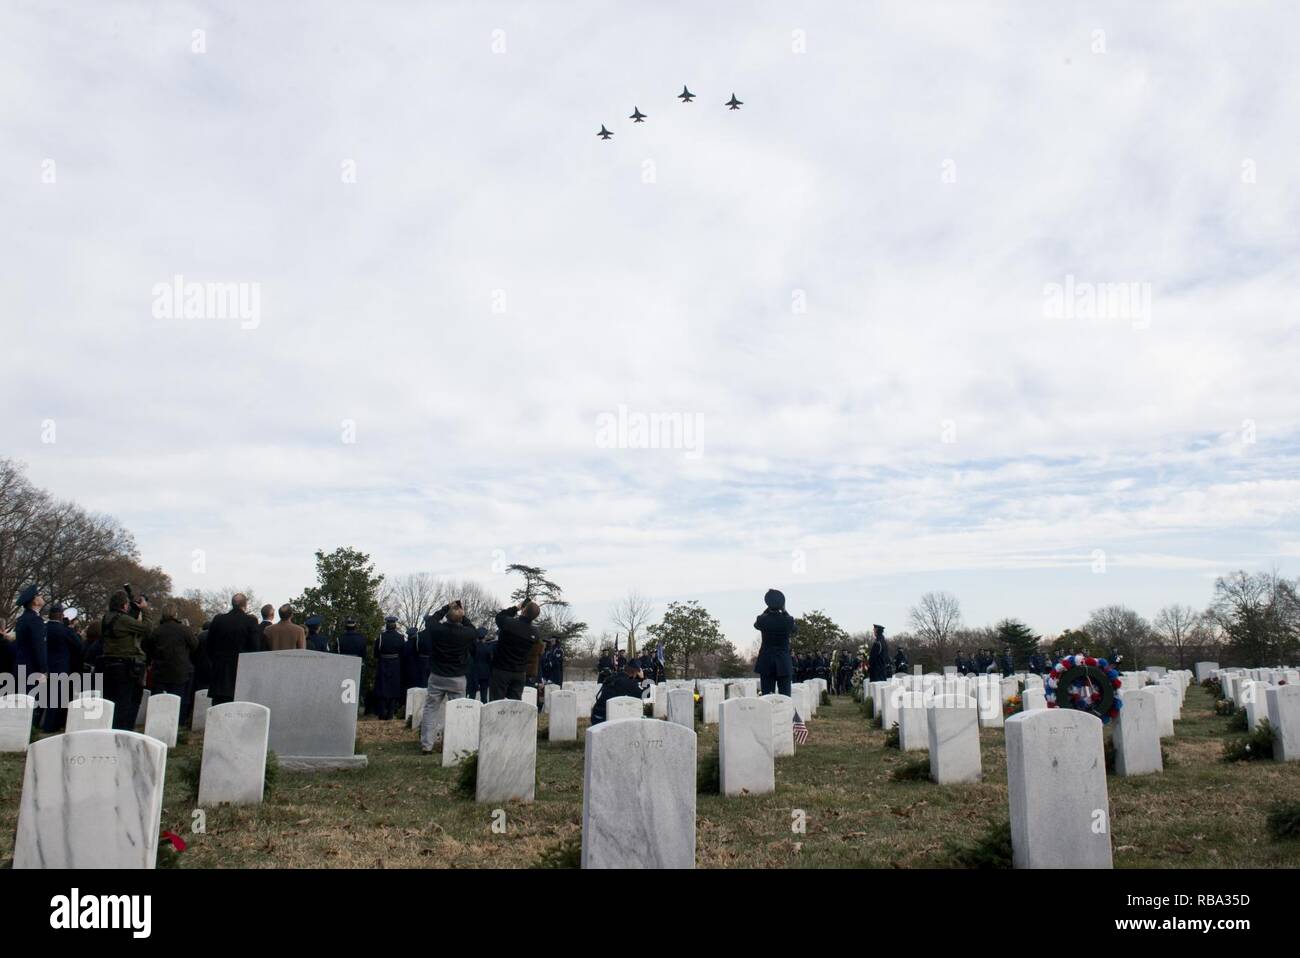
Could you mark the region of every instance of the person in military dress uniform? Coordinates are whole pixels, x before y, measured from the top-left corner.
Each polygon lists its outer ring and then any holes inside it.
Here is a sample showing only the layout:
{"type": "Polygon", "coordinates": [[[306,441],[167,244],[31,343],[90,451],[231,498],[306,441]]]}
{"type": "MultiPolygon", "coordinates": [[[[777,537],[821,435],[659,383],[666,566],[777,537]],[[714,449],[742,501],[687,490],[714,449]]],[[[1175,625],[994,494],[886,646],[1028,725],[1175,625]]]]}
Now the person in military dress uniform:
{"type": "Polygon", "coordinates": [[[374,658],[376,666],[373,693],[377,717],[382,720],[392,720],[400,706],[403,693],[401,659],[405,641],[403,634],[397,628],[397,617],[389,615],[385,620],[386,628],[375,641],[374,658]]]}

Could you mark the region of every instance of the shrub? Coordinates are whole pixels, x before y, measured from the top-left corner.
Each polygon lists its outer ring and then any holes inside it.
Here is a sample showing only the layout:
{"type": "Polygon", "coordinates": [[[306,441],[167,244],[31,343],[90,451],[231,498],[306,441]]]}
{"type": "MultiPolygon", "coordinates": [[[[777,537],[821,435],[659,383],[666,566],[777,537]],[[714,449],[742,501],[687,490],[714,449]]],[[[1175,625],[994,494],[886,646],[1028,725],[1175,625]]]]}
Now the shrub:
{"type": "Polygon", "coordinates": [[[470,753],[460,761],[458,768],[458,775],[455,787],[456,792],[463,797],[473,800],[476,795],[476,790],[478,755],[476,751],[470,753]]]}
{"type": "Polygon", "coordinates": [[[544,849],[538,857],[533,866],[537,868],[556,869],[581,869],[581,833],[562,840],[544,849]]]}
{"type": "Polygon", "coordinates": [[[1247,732],[1247,712],[1243,709],[1238,709],[1231,712],[1228,724],[1228,730],[1236,732],[1247,732]]]}
{"type": "Polygon", "coordinates": [[[900,782],[907,781],[930,781],[930,764],[928,756],[909,761],[895,768],[890,774],[891,780],[900,782]]]}
{"type": "Polygon", "coordinates": [[[899,738],[900,734],[898,723],[893,723],[886,733],[885,746],[887,748],[900,749],[900,744],[899,738]]]}
{"type": "Polygon", "coordinates": [[[862,700],[859,706],[860,713],[869,720],[872,718],[873,704],[872,698],[868,696],[862,700]]]}
{"type": "Polygon", "coordinates": [[[189,803],[197,803],[200,783],[201,767],[199,759],[190,757],[176,761],[173,766],[177,780],[181,783],[184,796],[189,803]]]}
{"type": "Polygon", "coordinates": [[[1287,840],[1292,841],[1300,839],[1300,802],[1292,801],[1287,801],[1275,803],[1270,810],[1267,821],[1269,832],[1273,839],[1279,841],[1287,840]]]}
{"type": "Polygon", "coordinates": [[[966,844],[948,844],[945,858],[947,867],[973,869],[1010,869],[1013,857],[1010,825],[1009,821],[988,824],[985,833],[972,843],[966,844]]]}
{"type": "Polygon", "coordinates": [[[264,801],[270,799],[279,780],[280,769],[276,753],[268,748],[264,777],[264,791],[263,795],[264,801]]]}
{"type": "Polygon", "coordinates": [[[1237,710],[1235,705],[1231,700],[1223,699],[1219,699],[1214,704],[1214,710],[1216,715],[1223,716],[1229,716],[1234,714],[1237,710]]]}
{"type": "Polygon", "coordinates": [[[828,690],[821,691],[819,707],[829,707],[833,705],[833,701],[828,690]]]}
{"type": "Polygon", "coordinates": [[[1273,759],[1273,730],[1268,720],[1261,720],[1255,730],[1242,737],[1224,741],[1224,761],[1231,762],[1238,761],[1269,760],[1273,759]]]}
{"type": "Polygon", "coordinates": [[[1221,680],[1215,678],[1207,678],[1201,682],[1201,687],[1208,692],[1217,700],[1222,700],[1224,697],[1221,680]]]}
{"type": "Polygon", "coordinates": [[[720,768],[719,755],[717,749],[712,749],[701,756],[697,768],[697,793],[713,795],[720,793],[720,768]]]}

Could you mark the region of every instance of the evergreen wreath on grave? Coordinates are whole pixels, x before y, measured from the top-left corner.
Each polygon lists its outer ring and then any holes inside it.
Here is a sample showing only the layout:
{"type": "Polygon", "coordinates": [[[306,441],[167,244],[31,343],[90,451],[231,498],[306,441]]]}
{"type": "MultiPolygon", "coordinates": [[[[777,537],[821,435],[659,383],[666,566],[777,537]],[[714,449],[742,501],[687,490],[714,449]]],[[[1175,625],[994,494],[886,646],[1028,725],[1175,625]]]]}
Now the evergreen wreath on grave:
{"type": "Polygon", "coordinates": [[[1047,707],[1068,707],[1090,712],[1106,723],[1118,716],[1124,702],[1115,693],[1122,684],[1118,670],[1105,659],[1078,654],[1064,657],[1054,665],[1043,681],[1047,707]]]}

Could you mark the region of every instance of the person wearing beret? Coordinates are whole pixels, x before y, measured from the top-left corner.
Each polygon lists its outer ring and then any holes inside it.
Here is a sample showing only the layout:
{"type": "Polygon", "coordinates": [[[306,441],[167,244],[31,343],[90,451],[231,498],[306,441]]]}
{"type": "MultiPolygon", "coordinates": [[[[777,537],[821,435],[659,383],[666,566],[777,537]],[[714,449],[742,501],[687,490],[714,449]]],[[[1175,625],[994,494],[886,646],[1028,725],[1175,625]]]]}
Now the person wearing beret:
{"type": "Polygon", "coordinates": [[[38,714],[32,718],[43,720],[39,713],[44,706],[46,691],[37,691],[37,685],[46,685],[48,676],[47,626],[41,612],[44,605],[44,597],[40,595],[37,585],[33,583],[24,588],[18,598],[18,605],[22,611],[15,625],[14,661],[15,671],[20,681],[18,692],[37,695],[38,714]]]}
{"type": "Polygon", "coordinates": [[[397,629],[397,617],[390,615],[385,618],[385,629],[377,638],[374,645],[374,658],[376,665],[373,694],[377,717],[382,720],[392,720],[401,704],[402,689],[401,658],[405,643],[404,635],[397,629]]]}
{"type": "Polygon", "coordinates": [[[81,659],[81,637],[63,621],[64,606],[56,603],[49,607],[49,617],[46,623],[49,701],[42,722],[42,730],[46,732],[57,732],[62,730],[66,721],[66,705],[70,698],[69,677],[75,670],[74,665],[81,659]]]}
{"type": "Polygon", "coordinates": [[[320,615],[312,615],[305,620],[307,631],[305,639],[307,649],[312,651],[329,652],[329,638],[319,631],[323,620],[320,615]]]}
{"type": "Polygon", "coordinates": [[[354,617],[350,616],[344,620],[344,632],[338,637],[337,650],[338,654],[351,655],[365,659],[367,643],[364,636],[358,631],[358,620],[354,617]]]}
{"type": "Polygon", "coordinates": [[[797,630],[796,622],[785,609],[785,595],[778,590],[770,588],[764,598],[766,609],[755,619],[754,628],[760,632],[761,640],[760,650],[755,663],[755,670],[760,676],[761,694],[771,694],[778,691],[783,695],[790,696],[793,665],[791,654],[791,641],[797,630]]]}
{"type": "Polygon", "coordinates": [[[870,681],[887,681],[890,675],[891,665],[888,644],[884,634],[884,626],[873,624],[874,638],[868,653],[868,672],[870,681]]]}

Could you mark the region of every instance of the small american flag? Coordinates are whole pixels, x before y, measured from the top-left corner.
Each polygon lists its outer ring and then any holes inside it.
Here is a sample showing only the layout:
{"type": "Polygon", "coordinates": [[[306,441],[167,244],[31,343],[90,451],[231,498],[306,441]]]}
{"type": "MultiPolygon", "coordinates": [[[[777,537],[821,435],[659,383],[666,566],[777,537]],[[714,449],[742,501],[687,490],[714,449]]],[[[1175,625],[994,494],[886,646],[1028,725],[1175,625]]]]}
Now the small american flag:
{"type": "Polygon", "coordinates": [[[793,720],[793,736],[796,744],[801,745],[806,744],[809,734],[807,727],[796,711],[793,720]]]}

